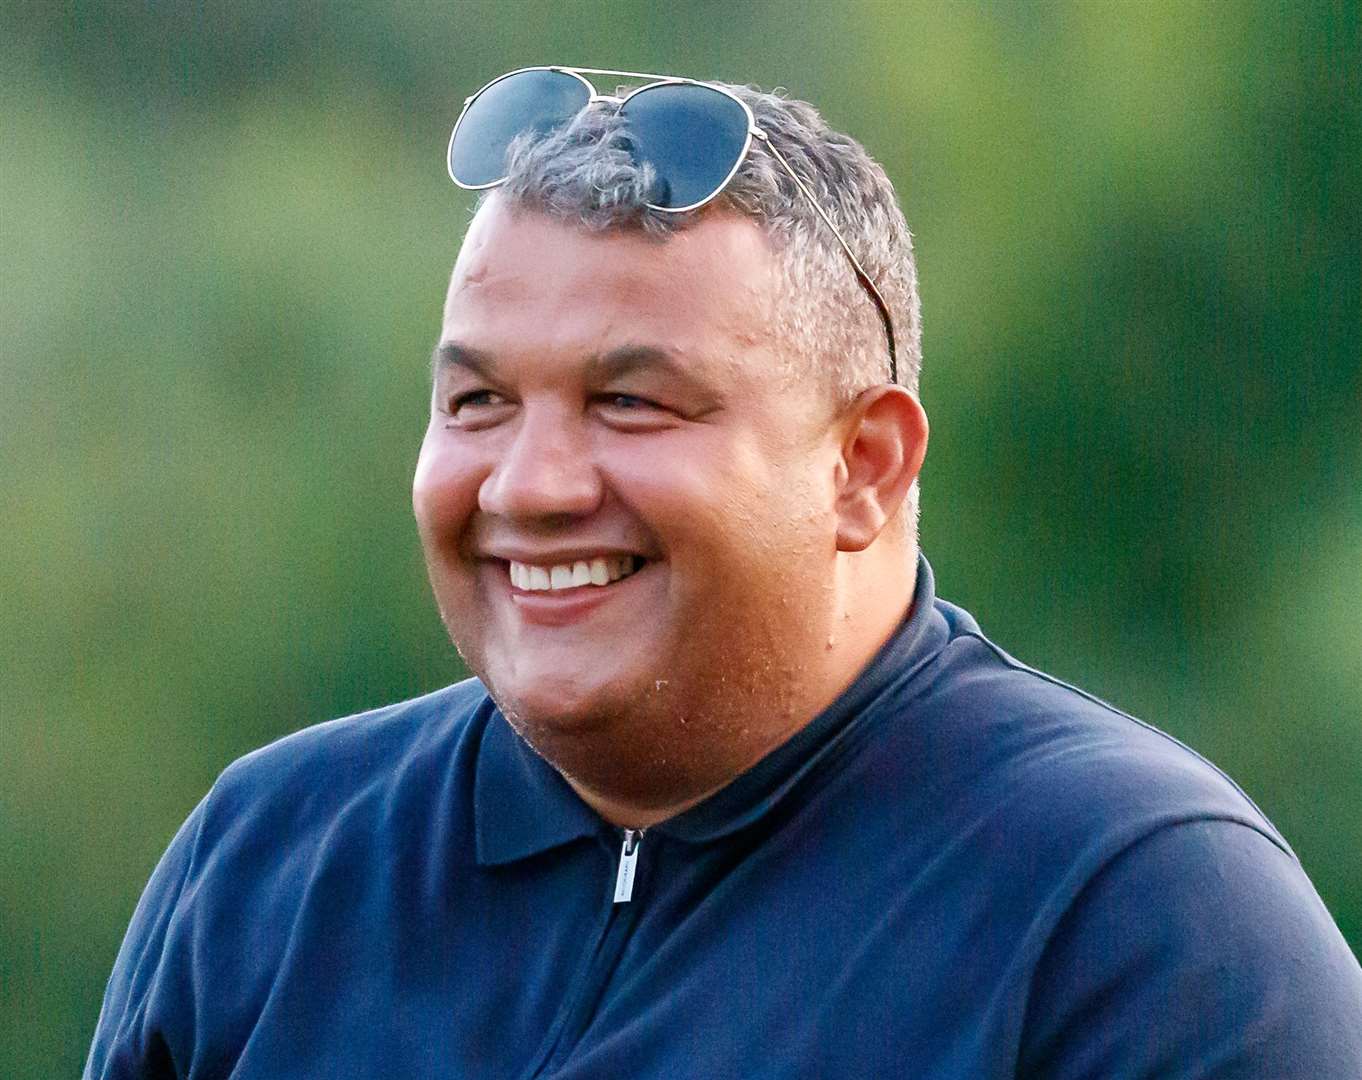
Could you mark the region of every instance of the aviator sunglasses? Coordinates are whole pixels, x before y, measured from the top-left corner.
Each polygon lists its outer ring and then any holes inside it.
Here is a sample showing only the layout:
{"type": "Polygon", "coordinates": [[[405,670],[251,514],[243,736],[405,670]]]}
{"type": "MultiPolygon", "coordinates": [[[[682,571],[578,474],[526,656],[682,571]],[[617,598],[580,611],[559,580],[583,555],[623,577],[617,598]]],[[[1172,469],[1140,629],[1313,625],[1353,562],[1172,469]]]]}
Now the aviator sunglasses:
{"type": "Polygon", "coordinates": [[[471,190],[489,189],[506,181],[506,154],[512,142],[523,133],[542,136],[567,123],[588,106],[598,102],[613,104],[626,121],[635,162],[651,166],[657,179],[648,208],[665,213],[681,213],[698,209],[719,195],[735,175],[755,140],[760,141],[835,237],[849,261],[857,279],[875,305],[885,329],[890,361],[890,382],[897,382],[895,343],[891,316],[883,298],[818,200],[756,123],[749,105],[723,87],[684,78],[602,69],[549,66],[519,69],[498,77],[467,98],[450,137],[447,160],[449,175],[458,186],[471,190]],[[622,96],[599,95],[586,75],[603,75],[650,81],[622,96]]]}

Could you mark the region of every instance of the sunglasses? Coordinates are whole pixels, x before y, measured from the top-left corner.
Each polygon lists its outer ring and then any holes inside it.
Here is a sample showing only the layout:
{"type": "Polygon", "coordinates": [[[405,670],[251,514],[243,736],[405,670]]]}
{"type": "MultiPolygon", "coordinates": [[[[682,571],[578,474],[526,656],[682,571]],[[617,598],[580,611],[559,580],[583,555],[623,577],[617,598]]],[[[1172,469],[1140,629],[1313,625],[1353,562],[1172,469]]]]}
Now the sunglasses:
{"type": "Polygon", "coordinates": [[[684,78],[600,69],[552,66],[523,68],[498,77],[467,98],[449,139],[447,163],[451,180],[468,190],[490,189],[506,181],[506,156],[511,143],[524,132],[540,137],[568,123],[587,106],[599,102],[614,105],[626,121],[635,162],[650,165],[657,179],[648,208],[668,214],[697,210],[722,193],[757,140],[782,168],[831,232],[846,255],[858,281],[874,303],[886,333],[890,363],[890,382],[897,382],[895,341],[891,316],[883,298],[818,200],[758,125],[748,104],[723,87],[684,78]],[[650,81],[622,96],[600,95],[586,75],[604,75],[650,81]]]}

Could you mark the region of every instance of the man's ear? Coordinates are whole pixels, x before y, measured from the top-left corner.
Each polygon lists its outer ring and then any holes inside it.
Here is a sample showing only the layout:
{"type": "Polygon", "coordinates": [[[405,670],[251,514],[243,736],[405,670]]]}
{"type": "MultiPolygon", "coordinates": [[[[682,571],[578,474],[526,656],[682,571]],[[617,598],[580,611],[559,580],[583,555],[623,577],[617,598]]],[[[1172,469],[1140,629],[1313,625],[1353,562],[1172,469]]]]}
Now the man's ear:
{"type": "Polygon", "coordinates": [[[871,545],[899,509],[922,465],[928,440],[928,421],[918,399],[902,386],[882,385],[865,390],[847,407],[841,459],[837,471],[837,550],[858,553],[871,545]]]}

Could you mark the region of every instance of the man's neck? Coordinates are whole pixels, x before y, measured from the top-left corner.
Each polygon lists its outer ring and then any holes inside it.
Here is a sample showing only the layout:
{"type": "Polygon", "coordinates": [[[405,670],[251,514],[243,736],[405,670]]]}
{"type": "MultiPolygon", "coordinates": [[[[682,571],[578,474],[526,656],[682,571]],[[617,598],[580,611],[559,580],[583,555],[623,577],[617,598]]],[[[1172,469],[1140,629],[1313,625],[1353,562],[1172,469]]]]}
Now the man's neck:
{"type": "Polygon", "coordinates": [[[824,651],[805,670],[811,676],[798,702],[785,702],[786,708],[771,712],[786,719],[772,727],[753,725],[745,731],[745,743],[729,760],[733,763],[714,784],[680,798],[654,803],[601,791],[569,775],[564,777],[577,794],[606,821],[623,828],[643,829],[682,813],[720,790],[803,729],[854,683],[910,614],[915,601],[917,561],[915,548],[904,569],[895,566],[872,576],[864,564],[851,568],[845,594],[852,600],[838,613],[836,628],[829,634],[824,651]],[[886,604],[885,597],[907,598],[886,604]]]}
{"type": "Polygon", "coordinates": [[[618,800],[594,791],[569,777],[564,777],[582,800],[607,822],[622,828],[641,830],[675,816],[696,805],[731,782],[731,777],[708,791],[678,802],[656,806],[641,806],[634,802],[618,800]]]}

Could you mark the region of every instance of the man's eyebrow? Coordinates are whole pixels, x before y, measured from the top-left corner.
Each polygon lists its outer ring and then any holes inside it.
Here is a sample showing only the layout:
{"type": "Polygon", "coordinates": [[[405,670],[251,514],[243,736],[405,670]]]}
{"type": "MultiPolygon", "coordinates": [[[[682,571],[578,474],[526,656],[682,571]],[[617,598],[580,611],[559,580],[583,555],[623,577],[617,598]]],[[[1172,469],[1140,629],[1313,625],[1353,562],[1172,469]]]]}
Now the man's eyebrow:
{"type": "Polygon", "coordinates": [[[437,378],[442,371],[450,367],[462,367],[485,379],[491,378],[495,365],[490,355],[479,350],[450,341],[445,341],[438,344],[433,351],[431,360],[432,376],[437,378]]]}
{"type": "Polygon", "coordinates": [[[619,347],[593,357],[590,364],[593,374],[602,379],[616,378],[642,370],[654,370],[677,377],[693,385],[700,386],[701,381],[692,370],[682,364],[676,354],[664,348],[639,344],[632,344],[619,347]]]}
{"type": "MultiPolygon", "coordinates": [[[[628,344],[589,357],[586,372],[591,379],[603,382],[641,371],[654,371],[677,379],[697,391],[712,395],[712,389],[673,352],[663,347],[640,344],[628,344]]],[[[460,367],[489,382],[495,378],[497,366],[492,354],[454,341],[444,341],[436,346],[432,355],[432,374],[435,379],[449,367],[460,367]]]]}

